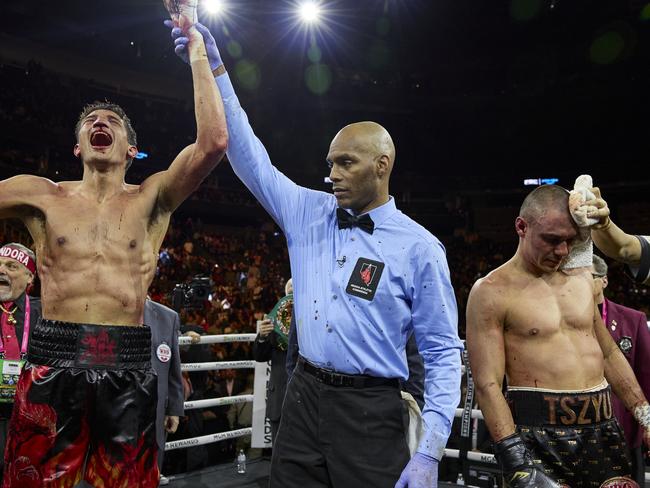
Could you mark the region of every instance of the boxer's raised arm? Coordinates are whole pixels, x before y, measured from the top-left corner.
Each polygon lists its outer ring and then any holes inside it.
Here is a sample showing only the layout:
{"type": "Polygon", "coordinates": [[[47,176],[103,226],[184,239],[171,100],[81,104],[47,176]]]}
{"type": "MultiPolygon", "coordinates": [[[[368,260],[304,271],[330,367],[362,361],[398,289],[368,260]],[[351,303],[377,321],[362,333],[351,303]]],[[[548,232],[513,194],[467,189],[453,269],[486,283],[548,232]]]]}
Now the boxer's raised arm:
{"type": "MultiPolygon", "coordinates": [[[[225,109],[229,141],[227,154],[231,166],[236,174],[287,235],[303,232],[305,222],[310,222],[322,215],[322,209],[331,204],[331,195],[299,186],[277,169],[273,164],[262,142],[257,138],[239,101],[224,66],[216,43],[208,28],[197,22],[196,27],[203,35],[211,67],[222,98],[225,109]]],[[[166,21],[166,25],[172,29],[171,33],[175,44],[175,51],[184,61],[189,62],[187,55],[187,46],[188,38],[170,21],[166,21]]]]}
{"type": "Polygon", "coordinates": [[[173,211],[193,192],[217,165],[225,153],[228,139],[223,104],[215,84],[208,60],[202,35],[195,27],[191,27],[188,32],[189,43],[188,47],[193,79],[195,113],[197,128],[196,142],[183,149],[170,166],[168,170],[157,174],[152,177],[159,186],[158,204],[164,211],[173,211]]]}
{"type": "Polygon", "coordinates": [[[19,175],[8,179],[0,181],[0,219],[17,218],[22,218],[29,209],[39,208],[39,202],[40,198],[49,192],[56,190],[57,184],[47,179],[41,177],[30,175],[19,175]]]}
{"type": "Polygon", "coordinates": [[[502,391],[506,363],[503,315],[493,296],[495,292],[490,284],[485,278],[475,283],[469,295],[467,307],[466,344],[470,360],[479,405],[492,438],[496,441],[511,435],[515,432],[515,426],[513,418],[502,391]]]}

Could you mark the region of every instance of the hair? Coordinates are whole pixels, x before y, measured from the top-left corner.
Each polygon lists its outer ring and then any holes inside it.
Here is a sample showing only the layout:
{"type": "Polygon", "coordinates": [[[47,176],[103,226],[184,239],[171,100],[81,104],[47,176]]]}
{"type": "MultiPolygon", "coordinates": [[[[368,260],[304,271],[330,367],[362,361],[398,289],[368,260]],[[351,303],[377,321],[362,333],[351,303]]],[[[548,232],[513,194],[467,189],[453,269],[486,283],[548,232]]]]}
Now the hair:
{"type": "Polygon", "coordinates": [[[552,208],[561,209],[569,212],[568,206],[569,192],[565,189],[556,185],[545,185],[537,188],[527,195],[522,204],[520,209],[519,216],[530,223],[544,216],[547,211],[552,208]]]}
{"type": "Polygon", "coordinates": [[[29,256],[29,258],[36,262],[36,257],[34,252],[29,248],[22,244],[18,243],[15,243],[11,242],[13,243],[8,243],[1,246],[0,247],[9,246],[17,248],[29,256]]]}
{"type": "MultiPolygon", "coordinates": [[[[137,146],[137,135],[131,123],[131,121],[122,108],[116,104],[106,100],[104,101],[95,101],[84,106],[76,124],[75,129],[75,136],[78,143],[79,139],[79,132],[84,119],[93,112],[97,110],[108,110],[113,112],[120,117],[124,124],[126,130],[128,143],[133,146],[137,146]]],[[[128,170],[132,163],[133,159],[128,157],[126,168],[128,170]]]]}
{"type": "Polygon", "coordinates": [[[607,276],[608,272],[608,266],[603,258],[593,253],[592,259],[594,274],[599,275],[597,276],[603,277],[607,276]]]}

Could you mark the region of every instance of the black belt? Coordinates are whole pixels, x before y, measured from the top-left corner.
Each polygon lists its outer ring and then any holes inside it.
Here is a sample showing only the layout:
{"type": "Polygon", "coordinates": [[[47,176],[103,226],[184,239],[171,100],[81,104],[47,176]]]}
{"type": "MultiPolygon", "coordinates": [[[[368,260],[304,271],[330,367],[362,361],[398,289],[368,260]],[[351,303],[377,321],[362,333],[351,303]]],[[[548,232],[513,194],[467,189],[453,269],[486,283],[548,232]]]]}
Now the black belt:
{"type": "Polygon", "coordinates": [[[322,369],[310,363],[301,356],[299,356],[297,366],[306,373],[312,376],[318,381],[329,386],[342,387],[350,387],[359,389],[372,387],[387,386],[399,388],[399,380],[395,378],[384,378],[361,375],[350,375],[338,373],[331,370],[322,369]]]}

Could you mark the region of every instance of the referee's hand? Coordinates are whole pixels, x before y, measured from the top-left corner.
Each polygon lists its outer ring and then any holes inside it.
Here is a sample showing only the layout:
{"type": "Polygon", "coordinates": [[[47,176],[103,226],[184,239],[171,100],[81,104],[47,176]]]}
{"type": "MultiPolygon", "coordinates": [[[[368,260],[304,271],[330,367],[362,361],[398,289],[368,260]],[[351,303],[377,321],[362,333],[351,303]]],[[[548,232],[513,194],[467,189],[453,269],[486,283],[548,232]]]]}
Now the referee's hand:
{"type": "Polygon", "coordinates": [[[416,452],[403,471],[394,488],[437,488],[438,468],[438,461],[434,458],[418,452],[416,452]]]}

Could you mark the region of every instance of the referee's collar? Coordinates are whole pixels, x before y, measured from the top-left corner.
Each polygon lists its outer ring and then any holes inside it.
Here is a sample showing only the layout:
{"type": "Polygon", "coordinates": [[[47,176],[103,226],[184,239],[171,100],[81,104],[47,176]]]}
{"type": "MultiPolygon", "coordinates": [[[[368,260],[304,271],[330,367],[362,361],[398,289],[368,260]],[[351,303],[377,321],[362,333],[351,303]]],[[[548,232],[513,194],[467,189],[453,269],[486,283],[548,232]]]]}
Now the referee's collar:
{"type": "MultiPolygon", "coordinates": [[[[369,211],[362,214],[357,215],[357,217],[367,214],[370,216],[374,224],[375,229],[377,228],[395,213],[397,212],[394,198],[391,196],[389,196],[389,200],[385,203],[369,211]]],[[[348,209],[343,209],[348,213],[352,214],[352,212],[348,209]]]]}

